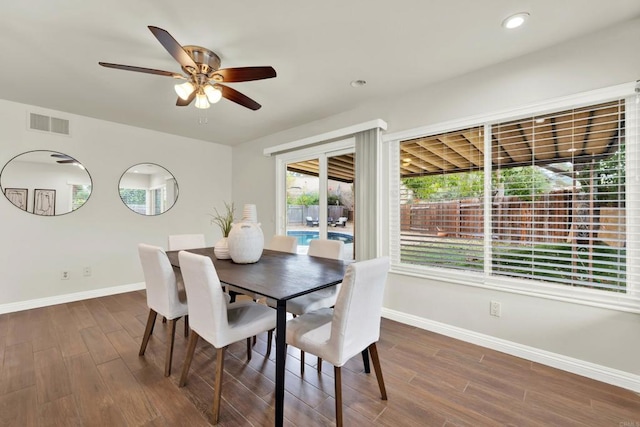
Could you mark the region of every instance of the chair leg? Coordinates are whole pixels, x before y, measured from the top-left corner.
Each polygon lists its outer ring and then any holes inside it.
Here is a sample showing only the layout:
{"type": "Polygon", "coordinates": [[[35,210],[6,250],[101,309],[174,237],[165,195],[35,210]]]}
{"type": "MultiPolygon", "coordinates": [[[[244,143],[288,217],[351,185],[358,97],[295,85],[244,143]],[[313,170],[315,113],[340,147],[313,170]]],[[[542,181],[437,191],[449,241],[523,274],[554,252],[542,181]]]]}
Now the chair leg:
{"type": "Polygon", "coordinates": [[[322,371],[322,358],[318,357],[317,360],[317,371],[319,375],[322,371]]]}
{"type": "Polygon", "coordinates": [[[185,338],[189,336],[189,317],[190,316],[186,315],[184,317],[184,336],[185,338]]]}
{"type": "Polygon", "coordinates": [[[270,356],[271,351],[272,347],[273,333],[274,330],[273,329],[268,331],[268,336],[267,351],[266,353],[267,357],[270,356]]]}
{"type": "Polygon", "coordinates": [[[162,322],[164,325],[167,321],[166,317],[163,316],[162,321],[162,322]]]}
{"type": "Polygon", "coordinates": [[[214,385],[213,417],[213,424],[218,424],[220,410],[221,392],[222,380],[224,365],[224,360],[225,352],[227,347],[221,347],[223,348],[217,349],[216,370],[214,385]]]}
{"type": "Polygon", "coordinates": [[[336,427],[343,427],[342,406],[341,378],[341,368],[334,366],[335,388],[335,401],[336,423],[336,427]]]}
{"type": "Polygon", "coordinates": [[[301,350],[300,352],[301,368],[301,376],[305,375],[304,374],[305,362],[305,355],[304,351],[301,350]]]}
{"type": "Polygon", "coordinates": [[[370,374],[370,367],[369,354],[368,349],[366,349],[361,352],[364,366],[364,372],[368,374],[369,372],[370,374]]]}
{"type": "Polygon", "coordinates": [[[186,355],[182,370],[182,371],[179,383],[179,387],[185,387],[186,381],[195,350],[199,337],[199,336],[195,331],[191,331],[191,334],[189,338],[188,346],[186,355]]]}
{"type": "Polygon", "coordinates": [[[157,314],[158,313],[151,309],[150,308],[147,322],[144,333],[143,338],[139,352],[139,356],[143,356],[145,352],[149,339],[153,331],[157,314]]]}
{"type": "Polygon", "coordinates": [[[165,377],[170,376],[171,372],[172,358],[173,354],[173,350],[175,338],[175,334],[177,319],[169,320],[169,326],[167,330],[167,346],[165,360],[165,371],[164,373],[165,377]]]}
{"type": "Polygon", "coordinates": [[[230,303],[234,303],[236,300],[236,296],[240,294],[239,293],[231,290],[229,290],[230,302],[230,303]]]}
{"type": "Polygon", "coordinates": [[[252,356],[252,338],[250,337],[248,337],[246,341],[247,345],[247,360],[250,361],[252,356]]]}
{"type": "Polygon", "coordinates": [[[377,350],[376,343],[372,343],[368,348],[371,355],[371,358],[373,362],[374,368],[379,386],[381,392],[381,396],[382,400],[387,400],[387,395],[381,368],[379,357],[377,350]]]}

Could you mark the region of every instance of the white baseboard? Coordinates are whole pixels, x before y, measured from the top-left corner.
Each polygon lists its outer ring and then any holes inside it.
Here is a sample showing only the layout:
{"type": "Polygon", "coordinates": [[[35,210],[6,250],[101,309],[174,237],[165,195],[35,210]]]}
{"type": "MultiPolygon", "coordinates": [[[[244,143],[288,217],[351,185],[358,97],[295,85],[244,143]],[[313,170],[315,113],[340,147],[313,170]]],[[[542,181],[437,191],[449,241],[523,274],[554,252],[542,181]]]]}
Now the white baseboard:
{"type": "Polygon", "coordinates": [[[0,314],[15,312],[42,307],[82,300],[111,295],[134,291],[145,289],[145,282],[131,284],[93,290],[55,296],[5,304],[0,305],[0,314]]]}
{"type": "Polygon", "coordinates": [[[383,317],[406,324],[498,351],[539,363],[599,381],[617,386],[636,392],[640,392],[640,375],[633,374],[558,354],[546,351],[483,334],[393,310],[383,308],[383,317]]]}

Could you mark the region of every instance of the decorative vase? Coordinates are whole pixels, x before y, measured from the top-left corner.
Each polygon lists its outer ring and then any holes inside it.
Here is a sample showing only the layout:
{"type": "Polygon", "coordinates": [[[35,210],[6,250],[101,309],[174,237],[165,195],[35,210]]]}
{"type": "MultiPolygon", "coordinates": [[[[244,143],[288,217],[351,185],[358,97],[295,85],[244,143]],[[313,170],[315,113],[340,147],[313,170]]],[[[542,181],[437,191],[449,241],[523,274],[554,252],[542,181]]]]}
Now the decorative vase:
{"type": "Polygon", "coordinates": [[[214,246],[214,253],[217,259],[230,259],[229,249],[228,242],[228,237],[223,237],[219,240],[218,240],[214,246]]]}
{"type": "Polygon", "coordinates": [[[255,263],[260,259],[264,246],[264,236],[259,223],[244,222],[234,223],[228,237],[228,245],[230,258],[236,263],[243,264],[255,263]]]}
{"type": "Polygon", "coordinates": [[[244,204],[243,214],[241,222],[233,224],[228,238],[229,254],[231,259],[236,263],[242,264],[255,263],[260,259],[264,246],[264,236],[259,223],[257,223],[257,215],[256,206],[252,204],[244,204]]]}

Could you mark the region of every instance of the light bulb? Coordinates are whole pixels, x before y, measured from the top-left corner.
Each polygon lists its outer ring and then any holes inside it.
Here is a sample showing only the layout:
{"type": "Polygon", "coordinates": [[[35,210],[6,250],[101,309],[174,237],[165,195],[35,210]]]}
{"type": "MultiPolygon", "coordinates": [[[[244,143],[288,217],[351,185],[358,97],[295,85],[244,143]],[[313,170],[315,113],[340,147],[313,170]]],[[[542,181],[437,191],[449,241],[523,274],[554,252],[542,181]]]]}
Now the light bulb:
{"type": "Polygon", "coordinates": [[[222,96],[222,92],[217,88],[207,84],[204,88],[204,92],[206,95],[210,103],[216,103],[220,100],[222,96]]]}
{"type": "Polygon", "coordinates": [[[190,95],[192,94],[195,89],[194,85],[190,82],[186,82],[181,84],[176,84],[174,87],[175,91],[180,98],[184,100],[187,100],[190,95]]]}
{"type": "Polygon", "coordinates": [[[203,93],[198,93],[197,95],[196,93],[195,107],[201,109],[206,109],[210,107],[210,105],[207,99],[207,96],[203,93]]]}

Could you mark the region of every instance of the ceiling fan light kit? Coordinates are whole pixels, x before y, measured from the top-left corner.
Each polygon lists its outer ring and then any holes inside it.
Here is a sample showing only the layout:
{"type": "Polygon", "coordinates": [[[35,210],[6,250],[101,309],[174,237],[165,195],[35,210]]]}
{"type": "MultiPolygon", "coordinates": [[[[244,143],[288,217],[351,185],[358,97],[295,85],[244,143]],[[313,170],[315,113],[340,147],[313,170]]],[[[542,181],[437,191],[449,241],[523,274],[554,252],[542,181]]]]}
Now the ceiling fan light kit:
{"type": "Polygon", "coordinates": [[[210,104],[207,99],[206,95],[202,92],[196,94],[196,96],[195,107],[201,109],[206,109],[210,107],[210,104]]]}
{"type": "Polygon", "coordinates": [[[167,31],[158,27],[148,26],[150,30],[162,45],[181,66],[182,70],[186,75],[166,71],[133,66],[101,62],[98,64],[105,67],[165,76],[186,80],[186,82],[174,85],[174,89],[178,96],[176,106],[187,106],[195,99],[195,107],[201,109],[209,108],[210,104],[217,103],[222,97],[252,110],[258,110],[262,106],[252,99],[232,88],[221,83],[233,83],[273,78],[277,76],[275,70],[269,66],[252,67],[220,68],[221,62],[219,56],[209,49],[193,45],[181,46],[167,31]]]}
{"type": "Polygon", "coordinates": [[[190,82],[185,82],[180,84],[176,84],[174,87],[176,93],[181,99],[186,100],[188,99],[191,94],[195,89],[194,85],[190,82]]]}
{"type": "Polygon", "coordinates": [[[217,88],[208,84],[204,86],[204,94],[205,92],[207,98],[210,103],[217,103],[222,97],[222,92],[217,88]]]}

